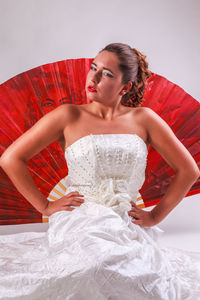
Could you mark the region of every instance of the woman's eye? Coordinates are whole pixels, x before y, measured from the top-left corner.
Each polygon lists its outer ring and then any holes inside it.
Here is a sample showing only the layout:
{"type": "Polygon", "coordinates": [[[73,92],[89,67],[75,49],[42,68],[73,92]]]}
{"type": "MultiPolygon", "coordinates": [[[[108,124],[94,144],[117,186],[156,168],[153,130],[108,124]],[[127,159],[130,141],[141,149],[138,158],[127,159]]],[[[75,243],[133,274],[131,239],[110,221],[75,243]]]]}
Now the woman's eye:
{"type": "MultiPolygon", "coordinates": [[[[114,77],[112,75],[107,72],[105,72],[103,73],[107,75],[105,76],[114,77]]],[[[92,70],[96,70],[95,66],[94,68],[92,65],[90,69],[92,70]]]]}
{"type": "Polygon", "coordinates": [[[105,76],[114,77],[112,75],[106,72],[103,73],[108,75],[105,76]]]}

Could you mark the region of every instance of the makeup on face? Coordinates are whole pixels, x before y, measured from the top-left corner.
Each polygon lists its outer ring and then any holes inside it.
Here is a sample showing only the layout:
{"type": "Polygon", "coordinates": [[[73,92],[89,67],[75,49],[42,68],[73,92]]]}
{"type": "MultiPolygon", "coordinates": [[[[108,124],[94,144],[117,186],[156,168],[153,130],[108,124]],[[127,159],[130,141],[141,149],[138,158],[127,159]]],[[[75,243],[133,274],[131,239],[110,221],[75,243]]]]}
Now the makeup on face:
{"type": "MultiPolygon", "coordinates": [[[[103,67],[103,69],[109,71],[110,73],[107,73],[108,74],[108,76],[113,77],[114,76],[114,74],[111,69],[105,67],[103,67]],[[111,73],[111,74],[110,74],[111,73]]],[[[91,64],[91,70],[93,66],[97,67],[96,63],[92,62],[92,64],[91,64]]]]}
{"type": "Polygon", "coordinates": [[[97,91],[94,86],[90,85],[88,87],[88,91],[93,93],[97,92],[97,91]]]}

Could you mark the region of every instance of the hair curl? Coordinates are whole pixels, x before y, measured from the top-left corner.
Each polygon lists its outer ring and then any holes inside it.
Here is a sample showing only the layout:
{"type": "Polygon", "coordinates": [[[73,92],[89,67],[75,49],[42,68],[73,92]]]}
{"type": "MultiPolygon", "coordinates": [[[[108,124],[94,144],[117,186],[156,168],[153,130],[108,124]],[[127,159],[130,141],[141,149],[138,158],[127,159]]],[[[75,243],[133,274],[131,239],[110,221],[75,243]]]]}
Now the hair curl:
{"type": "Polygon", "coordinates": [[[119,68],[123,75],[122,79],[122,83],[125,84],[131,81],[132,85],[131,89],[124,95],[122,97],[121,103],[126,106],[133,107],[139,106],[144,101],[143,97],[147,80],[151,76],[151,72],[148,68],[148,63],[146,60],[146,56],[136,49],[129,46],[129,45],[121,43],[111,43],[102,49],[99,53],[106,50],[107,51],[115,53],[119,60],[119,68]]]}

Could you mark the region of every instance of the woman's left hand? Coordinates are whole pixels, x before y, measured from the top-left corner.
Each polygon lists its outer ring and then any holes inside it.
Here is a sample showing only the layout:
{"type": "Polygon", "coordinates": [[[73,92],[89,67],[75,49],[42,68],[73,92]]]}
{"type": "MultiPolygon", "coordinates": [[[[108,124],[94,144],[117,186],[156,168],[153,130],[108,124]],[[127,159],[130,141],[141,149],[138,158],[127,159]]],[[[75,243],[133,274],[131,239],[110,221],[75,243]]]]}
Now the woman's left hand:
{"type": "Polygon", "coordinates": [[[152,215],[151,211],[145,211],[137,207],[135,203],[131,201],[130,204],[131,202],[132,207],[130,211],[128,211],[128,215],[135,218],[132,222],[139,225],[149,227],[153,226],[157,224],[152,215]]]}

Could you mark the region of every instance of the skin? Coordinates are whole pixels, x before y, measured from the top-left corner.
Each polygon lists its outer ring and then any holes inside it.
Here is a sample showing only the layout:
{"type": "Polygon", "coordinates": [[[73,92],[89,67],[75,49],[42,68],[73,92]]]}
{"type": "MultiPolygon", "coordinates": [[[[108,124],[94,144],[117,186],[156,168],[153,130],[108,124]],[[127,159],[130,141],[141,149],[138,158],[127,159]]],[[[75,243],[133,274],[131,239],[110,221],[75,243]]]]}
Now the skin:
{"type": "Polygon", "coordinates": [[[64,151],[70,145],[80,138],[89,134],[116,133],[135,133],[143,139],[147,146],[152,145],[175,171],[175,175],[163,198],[156,207],[154,207],[151,212],[140,209],[132,202],[132,208],[129,212],[130,216],[136,218],[132,222],[139,225],[149,227],[157,224],[163,220],[169,213],[183,198],[200,175],[197,165],[191,155],[183,145],[176,137],[165,121],[149,108],[141,107],[134,108],[126,107],[120,104],[121,98],[131,88],[132,82],[122,83],[122,74],[118,68],[119,62],[117,56],[113,53],[107,51],[103,51],[96,56],[88,73],[85,87],[86,89],[87,98],[94,102],[83,105],[64,104],[48,113],[43,117],[32,127],[7,148],[0,160],[0,165],[8,175],[22,195],[39,211],[43,214],[49,216],[56,211],[65,210],[73,210],[72,206],[80,206],[84,201],[78,191],[69,193],[55,202],[49,202],[37,188],[34,183],[29,173],[25,162],[52,142],[57,140],[64,151]],[[90,84],[96,88],[97,93],[90,93],[87,88],[90,84]]]}

